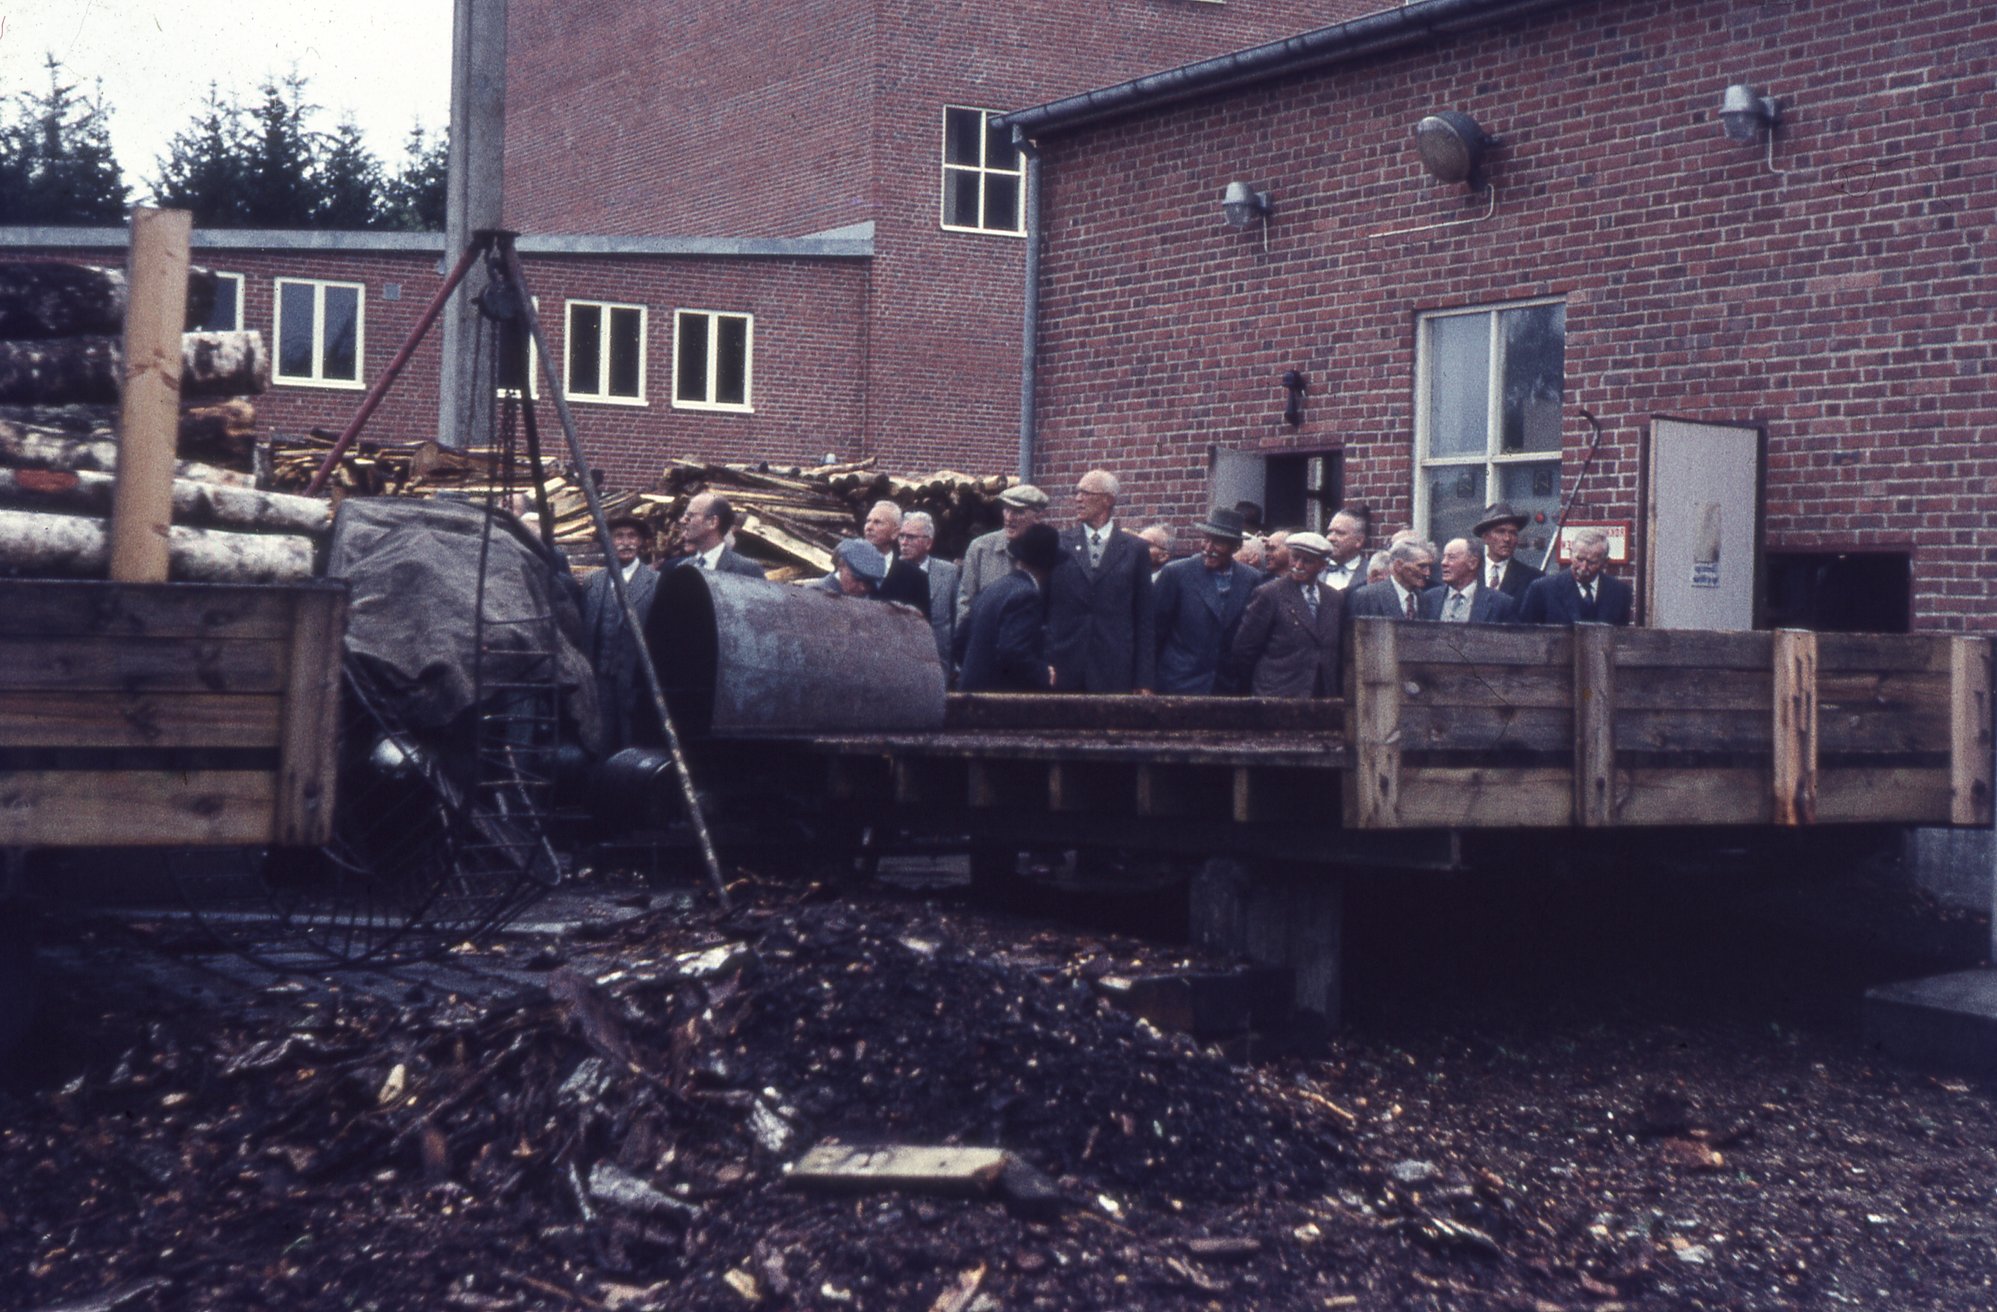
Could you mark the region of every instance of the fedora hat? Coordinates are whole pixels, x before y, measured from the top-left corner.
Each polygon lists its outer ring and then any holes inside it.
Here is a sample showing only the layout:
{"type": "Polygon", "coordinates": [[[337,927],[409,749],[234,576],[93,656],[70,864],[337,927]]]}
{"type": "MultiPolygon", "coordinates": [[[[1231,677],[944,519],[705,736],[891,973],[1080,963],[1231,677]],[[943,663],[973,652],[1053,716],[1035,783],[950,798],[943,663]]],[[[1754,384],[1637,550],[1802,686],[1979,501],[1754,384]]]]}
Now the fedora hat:
{"type": "Polygon", "coordinates": [[[1210,511],[1205,521],[1195,526],[1195,532],[1207,536],[1240,544],[1244,535],[1244,521],[1242,513],[1232,508],[1216,507],[1210,511]]]}
{"type": "Polygon", "coordinates": [[[1481,519],[1471,528],[1472,535],[1480,537],[1492,527],[1508,523],[1522,530],[1530,521],[1530,516],[1516,511],[1507,503],[1501,501],[1486,508],[1481,519]]]}
{"type": "Polygon", "coordinates": [[[621,514],[607,518],[606,526],[609,531],[614,532],[621,527],[635,530],[644,538],[650,540],[654,535],[654,529],[648,521],[631,514],[621,514]]]}

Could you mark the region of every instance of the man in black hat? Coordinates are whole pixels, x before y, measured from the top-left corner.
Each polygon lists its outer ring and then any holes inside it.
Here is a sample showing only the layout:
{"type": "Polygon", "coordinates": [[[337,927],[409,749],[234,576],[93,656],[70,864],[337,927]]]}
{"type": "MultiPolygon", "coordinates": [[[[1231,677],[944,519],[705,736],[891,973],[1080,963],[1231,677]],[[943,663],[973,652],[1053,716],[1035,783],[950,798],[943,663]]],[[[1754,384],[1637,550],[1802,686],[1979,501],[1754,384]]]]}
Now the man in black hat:
{"type": "Polygon", "coordinates": [[[957,628],[956,655],[961,667],[958,686],[963,691],[1045,691],[1052,686],[1053,672],[1047,660],[1045,622],[1047,579],[1054,570],[1069,568],[1058,532],[1051,525],[1033,524],[1010,541],[1007,550],[1017,569],[978,592],[965,623],[957,628]]]}
{"type": "Polygon", "coordinates": [[[657,716],[650,708],[650,692],[639,665],[640,645],[625,623],[624,611],[617,599],[611,571],[619,572],[642,629],[654,599],[659,575],[641,559],[654,537],[650,524],[640,518],[624,515],[609,519],[613,560],[583,585],[581,607],[588,656],[596,677],[605,755],[631,745],[657,716]]]}
{"type": "Polygon", "coordinates": [[[1165,564],[1153,586],[1153,607],[1157,646],[1156,691],[1167,694],[1207,694],[1235,692],[1232,680],[1222,678],[1223,657],[1255,588],[1264,581],[1259,571],[1235,562],[1234,555],[1244,536],[1241,513],[1230,508],[1215,508],[1196,529],[1203,541],[1198,555],[1165,564]]]}
{"type": "Polygon", "coordinates": [[[1507,503],[1499,502],[1488,507],[1471,532],[1484,543],[1485,562],[1482,572],[1481,584],[1519,603],[1532,582],[1542,577],[1542,570],[1514,557],[1521,531],[1529,521],[1529,516],[1516,512],[1507,503]]]}

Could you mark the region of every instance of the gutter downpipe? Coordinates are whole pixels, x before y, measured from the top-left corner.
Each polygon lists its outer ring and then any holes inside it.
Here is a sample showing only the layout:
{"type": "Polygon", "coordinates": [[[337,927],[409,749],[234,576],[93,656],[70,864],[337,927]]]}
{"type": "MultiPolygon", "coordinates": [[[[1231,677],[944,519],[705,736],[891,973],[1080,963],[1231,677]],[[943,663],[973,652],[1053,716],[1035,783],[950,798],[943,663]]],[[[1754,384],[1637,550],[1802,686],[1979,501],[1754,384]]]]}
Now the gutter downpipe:
{"type": "Polygon", "coordinates": [[[1012,141],[1025,160],[1026,251],[1023,305],[1022,350],[1018,452],[1018,478],[1023,483],[1032,483],[1036,452],[1037,416],[1037,370],[1041,248],[1040,159],[1037,148],[1017,124],[1012,129],[1012,141]]]}

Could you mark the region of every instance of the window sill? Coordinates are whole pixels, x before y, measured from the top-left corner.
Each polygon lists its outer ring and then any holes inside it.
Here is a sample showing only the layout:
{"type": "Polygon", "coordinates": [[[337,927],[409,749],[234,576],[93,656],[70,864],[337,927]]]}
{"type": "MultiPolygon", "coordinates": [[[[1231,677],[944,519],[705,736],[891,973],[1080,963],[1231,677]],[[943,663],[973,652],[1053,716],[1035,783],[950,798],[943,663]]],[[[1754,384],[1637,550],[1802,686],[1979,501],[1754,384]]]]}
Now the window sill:
{"type": "Polygon", "coordinates": [[[370,385],[364,381],[333,380],[278,376],[273,374],[271,381],[273,386],[333,390],[364,391],[370,385]]]}
{"type": "Polygon", "coordinates": [[[708,413],[729,414],[754,414],[754,405],[739,405],[690,402],[676,400],[671,404],[674,409],[708,413]]]}
{"type": "Polygon", "coordinates": [[[615,406],[633,408],[644,408],[649,406],[649,401],[642,397],[633,398],[569,393],[566,400],[576,404],[615,406]]]}
{"type": "Polygon", "coordinates": [[[939,229],[944,232],[969,235],[976,235],[1022,239],[1027,235],[1024,230],[1006,230],[966,227],[953,225],[946,223],[939,223],[939,229]]]}

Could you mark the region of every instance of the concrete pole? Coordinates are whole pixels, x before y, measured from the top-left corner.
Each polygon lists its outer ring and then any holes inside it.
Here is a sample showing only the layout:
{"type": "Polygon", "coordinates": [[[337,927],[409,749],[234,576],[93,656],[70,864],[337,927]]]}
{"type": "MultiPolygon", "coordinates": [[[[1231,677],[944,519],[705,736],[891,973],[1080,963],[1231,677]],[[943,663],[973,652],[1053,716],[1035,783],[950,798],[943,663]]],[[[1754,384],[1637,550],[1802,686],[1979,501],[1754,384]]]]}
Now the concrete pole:
{"type": "MultiPolygon", "coordinates": [[[[478,230],[502,226],[507,0],[454,0],[451,116],[445,270],[452,266],[478,230]]],[[[468,275],[444,314],[438,441],[447,448],[480,444],[490,430],[494,398],[490,388],[474,386],[472,360],[478,325],[474,299],[489,281],[482,264],[468,275]]]]}

